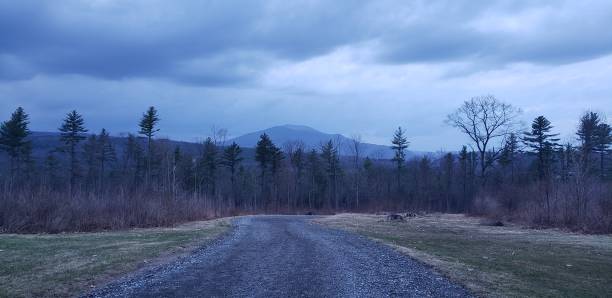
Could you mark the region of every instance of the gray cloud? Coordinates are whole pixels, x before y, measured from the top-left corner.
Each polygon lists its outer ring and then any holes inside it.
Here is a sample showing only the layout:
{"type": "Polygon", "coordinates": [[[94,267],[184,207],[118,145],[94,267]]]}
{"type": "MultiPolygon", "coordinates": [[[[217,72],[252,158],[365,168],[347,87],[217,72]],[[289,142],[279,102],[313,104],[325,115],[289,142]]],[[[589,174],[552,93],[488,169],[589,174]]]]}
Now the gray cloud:
{"type": "Polygon", "coordinates": [[[392,64],[457,61],[472,61],[485,68],[493,68],[514,62],[549,63],[570,63],[604,55],[612,52],[612,32],[603,28],[612,27],[612,6],[603,2],[596,2],[589,6],[563,2],[463,1],[414,1],[354,2],[350,1],[326,2],[183,1],[178,5],[164,1],[139,1],[133,2],[113,1],[23,2],[1,1],[0,6],[0,35],[4,37],[0,47],[0,79],[25,79],[37,74],[79,74],[106,79],[143,78],[160,78],[187,84],[206,85],[240,84],[255,78],[277,60],[299,61],[326,54],[341,46],[348,46],[366,41],[378,41],[374,60],[392,64]],[[503,27],[503,19],[515,16],[516,26],[530,22],[529,29],[512,32],[503,27]]]}
{"type": "Polygon", "coordinates": [[[251,78],[263,70],[272,59],[300,60],[327,53],[335,47],[356,40],[350,20],[330,26],[342,16],[350,19],[350,10],[345,10],[343,5],[337,5],[330,9],[320,4],[307,5],[303,7],[238,1],[183,1],[180,6],[173,6],[168,2],[119,2],[98,6],[80,2],[49,3],[51,2],[18,4],[7,1],[0,3],[0,33],[5,41],[0,46],[0,53],[10,56],[31,68],[32,72],[25,72],[15,69],[15,62],[0,60],[0,68],[3,78],[22,79],[25,73],[64,74],[79,74],[108,79],[143,77],[163,78],[181,82],[205,85],[215,85],[239,82],[251,78]]]}
{"type": "Polygon", "coordinates": [[[115,133],[133,131],[142,112],[150,105],[157,105],[163,117],[163,136],[188,140],[204,137],[212,125],[226,127],[234,135],[285,123],[306,124],[327,132],[360,133],[370,142],[387,143],[391,132],[400,124],[409,132],[413,150],[455,149],[465,142],[459,133],[441,123],[445,115],[470,96],[490,93],[525,110],[525,120],[541,114],[548,115],[561,134],[572,138],[579,112],[592,108],[610,114],[610,79],[612,72],[612,3],[605,1],[351,1],[187,1],[173,2],[157,0],[125,1],[106,0],[49,2],[0,0],[0,119],[6,119],[17,106],[23,106],[32,116],[32,128],[36,130],[55,130],[64,114],[73,108],[83,113],[90,129],[95,132],[104,127],[115,133]]]}
{"type": "Polygon", "coordinates": [[[541,64],[561,64],[577,62],[604,56],[612,52],[612,32],[603,28],[612,27],[612,3],[589,1],[579,3],[562,1],[516,2],[523,5],[509,5],[510,2],[497,2],[489,1],[485,3],[474,1],[470,5],[462,6],[466,2],[454,1],[454,5],[444,1],[435,9],[411,10],[405,18],[409,20],[388,34],[381,36],[382,43],[381,58],[386,63],[404,63],[466,61],[477,64],[479,68],[497,68],[509,63],[522,62],[541,64]]]}
{"type": "Polygon", "coordinates": [[[584,8],[592,19],[585,22],[579,13],[572,14],[570,4],[558,2],[525,2],[521,5],[510,2],[447,1],[430,4],[426,2],[385,2],[372,4],[349,2],[307,2],[303,3],[271,2],[262,3],[238,1],[187,1],[178,6],[165,2],[85,2],[75,1],[58,3],[42,2],[15,2],[5,1],[0,4],[0,32],[4,40],[0,47],[0,53],[13,59],[0,59],[0,78],[19,79],[38,73],[59,74],[80,74],[109,79],[140,77],[158,77],[191,84],[214,85],[242,82],[256,76],[274,59],[300,60],[327,53],[336,47],[366,40],[380,40],[380,58],[387,63],[406,63],[470,59],[483,60],[497,66],[510,62],[563,63],[578,61],[606,54],[612,50],[612,32],[603,28],[612,26],[612,9],[597,10],[598,6],[584,8]],[[559,18],[538,23],[528,32],[505,32],[501,30],[479,30],[469,24],[481,18],[518,14],[528,16],[529,11],[558,11],[559,18]],[[250,59],[232,59],[236,51],[251,52],[250,59]],[[184,66],[191,61],[199,61],[200,71],[184,66]]]}

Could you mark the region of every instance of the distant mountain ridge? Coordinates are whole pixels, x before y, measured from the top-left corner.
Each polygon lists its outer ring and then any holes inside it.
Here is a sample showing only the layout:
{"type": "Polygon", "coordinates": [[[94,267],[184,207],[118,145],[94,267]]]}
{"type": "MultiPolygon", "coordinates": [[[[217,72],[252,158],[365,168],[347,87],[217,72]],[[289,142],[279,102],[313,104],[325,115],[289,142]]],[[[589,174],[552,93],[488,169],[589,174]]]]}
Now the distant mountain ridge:
{"type": "MultiPolygon", "coordinates": [[[[340,155],[348,156],[354,154],[351,149],[352,143],[351,139],[340,134],[332,134],[321,132],[309,126],[290,124],[271,127],[263,130],[248,133],[243,135],[229,140],[228,143],[235,142],[242,147],[249,148],[254,148],[263,133],[266,133],[277,146],[282,146],[288,142],[299,141],[303,142],[307,149],[319,149],[322,144],[331,140],[340,144],[340,155]]],[[[388,159],[393,157],[393,151],[389,146],[367,143],[362,143],[360,147],[360,155],[364,157],[388,159]]],[[[424,153],[408,151],[406,156],[409,158],[417,155],[421,155],[424,153]]]]}
{"type": "MultiPolygon", "coordinates": [[[[287,124],[249,133],[226,141],[225,145],[235,142],[244,148],[243,155],[247,158],[254,158],[254,149],[262,133],[268,134],[272,140],[277,146],[282,147],[288,142],[297,141],[301,141],[308,150],[315,149],[319,150],[322,144],[331,140],[340,145],[339,153],[343,156],[348,156],[355,155],[351,149],[352,143],[351,139],[340,134],[331,134],[322,132],[308,126],[300,125],[287,124]]],[[[46,156],[48,152],[54,151],[63,145],[60,139],[60,132],[55,132],[33,131],[29,138],[32,142],[33,156],[37,159],[42,160],[46,156]]],[[[389,159],[393,157],[393,152],[390,147],[378,144],[362,143],[360,149],[360,156],[378,159],[389,159]]],[[[201,144],[194,142],[188,142],[163,139],[159,141],[174,147],[177,146],[186,153],[195,155],[199,154],[201,144]]],[[[118,136],[111,136],[111,142],[114,146],[117,152],[118,156],[121,156],[128,140],[124,135],[118,136]]],[[[411,151],[407,150],[407,158],[425,156],[426,152],[411,151]]]]}

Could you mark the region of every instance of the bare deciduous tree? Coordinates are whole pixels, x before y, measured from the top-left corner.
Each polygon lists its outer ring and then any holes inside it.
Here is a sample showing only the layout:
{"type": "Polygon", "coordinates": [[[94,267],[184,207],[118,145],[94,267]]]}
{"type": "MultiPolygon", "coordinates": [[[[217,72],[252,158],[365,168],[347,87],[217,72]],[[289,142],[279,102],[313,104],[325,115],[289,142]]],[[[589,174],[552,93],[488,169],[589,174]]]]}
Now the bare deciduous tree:
{"type": "Polygon", "coordinates": [[[493,163],[501,151],[506,138],[516,129],[519,123],[517,119],[521,113],[520,109],[515,108],[509,104],[501,102],[491,95],[473,97],[469,101],[465,101],[456,111],[448,115],[446,123],[454,127],[458,128],[472,140],[480,156],[480,174],[484,185],[487,170],[493,163]],[[489,152],[491,158],[486,157],[489,152]]]}

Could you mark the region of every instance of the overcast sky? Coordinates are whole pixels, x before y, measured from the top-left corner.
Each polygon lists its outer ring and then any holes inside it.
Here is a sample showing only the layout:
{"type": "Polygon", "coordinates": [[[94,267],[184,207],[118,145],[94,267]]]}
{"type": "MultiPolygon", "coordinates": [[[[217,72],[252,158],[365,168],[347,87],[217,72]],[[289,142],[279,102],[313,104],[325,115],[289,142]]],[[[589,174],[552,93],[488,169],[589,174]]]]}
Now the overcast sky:
{"type": "Polygon", "coordinates": [[[136,131],[139,117],[149,105],[157,106],[162,119],[160,135],[192,142],[208,135],[212,126],[227,128],[232,136],[287,123],[308,125],[328,133],[359,134],[368,142],[387,144],[396,126],[405,128],[413,150],[454,150],[468,141],[460,133],[444,124],[445,116],[470,97],[488,94],[522,109],[525,123],[541,114],[547,116],[564,139],[572,139],[579,115],[590,108],[612,117],[612,1],[304,1],[32,1],[0,1],[0,117],[5,120],[17,106],[23,106],[30,115],[32,130],[56,130],[66,112],[75,108],[84,115],[88,128],[94,132],[104,127],[115,133],[136,131]]]}

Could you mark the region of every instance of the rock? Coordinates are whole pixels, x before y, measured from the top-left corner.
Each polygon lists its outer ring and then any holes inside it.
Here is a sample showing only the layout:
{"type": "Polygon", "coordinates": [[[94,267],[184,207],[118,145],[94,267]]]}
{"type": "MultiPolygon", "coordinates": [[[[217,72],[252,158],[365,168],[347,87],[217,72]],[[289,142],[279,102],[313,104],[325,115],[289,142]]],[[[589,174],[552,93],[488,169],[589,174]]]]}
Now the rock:
{"type": "Polygon", "coordinates": [[[386,219],[389,221],[404,221],[404,217],[402,215],[398,214],[390,214],[386,216],[386,219]]]}
{"type": "Polygon", "coordinates": [[[494,226],[504,226],[504,223],[500,221],[496,221],[491,224],[494,226]]]}
{"type": "Polygon", "coordinates": [[[503,222],[499,220],[495,220],[485,219],[480,222],[481,225],[488,226],[494,226],[499,227],[504,226],[504,224],[503,222]]]}

